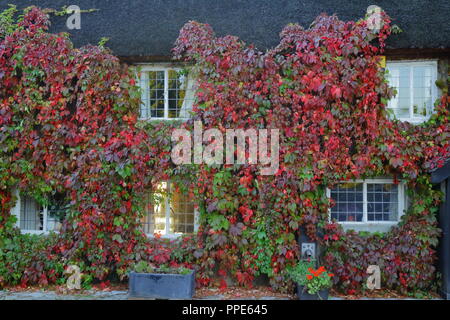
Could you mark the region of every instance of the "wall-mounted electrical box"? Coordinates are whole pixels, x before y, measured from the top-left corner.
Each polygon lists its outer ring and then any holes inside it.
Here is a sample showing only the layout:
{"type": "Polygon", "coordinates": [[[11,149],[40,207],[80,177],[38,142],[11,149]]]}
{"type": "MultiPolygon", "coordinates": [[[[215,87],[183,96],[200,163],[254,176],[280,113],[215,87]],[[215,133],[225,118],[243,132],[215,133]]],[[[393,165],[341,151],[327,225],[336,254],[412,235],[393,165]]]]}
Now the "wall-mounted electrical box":
{"type": "Polygon", "coordinates": [[[315,259],[316,257],[316,244],[314,243],[307,243],[303,242],[305,243],[301,243],[301,258],[303,259],[312,258],[310,259],[315,259]]]}

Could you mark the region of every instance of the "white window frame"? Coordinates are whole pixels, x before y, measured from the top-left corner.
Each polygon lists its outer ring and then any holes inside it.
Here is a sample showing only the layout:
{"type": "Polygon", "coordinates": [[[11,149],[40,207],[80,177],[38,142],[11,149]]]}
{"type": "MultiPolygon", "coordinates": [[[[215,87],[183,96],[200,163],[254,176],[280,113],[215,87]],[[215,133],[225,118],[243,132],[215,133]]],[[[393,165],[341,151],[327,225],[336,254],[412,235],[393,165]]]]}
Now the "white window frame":
{"type": "MultiPolygon", "coordinates": [[[[148,98],[145,100],[149,102],[149,98],[150,88],[146,84],[149,80],[148,76],[148,72],[155,71],[164,71],[164,117],[141,117],[141,108],[139,111],[139,120],[169,120],[187,121],[190,117],[182,118],[169,118],[169,70],[172,70],[178,72],[182,70],[182,67],[165,64],[145,64],[143,65],[137,65],[140,69],[140,78],[138,79],[142,93],[142,97],[146,96],[148,98]]],[[[187,80],[186,86],[189,80],[187,76],[186,82],[187,80]]],[[[147,105],[146,108],[150,108],[147,105]]],[[[143,105],[144,101],[141,102],[143,105]]]]}
{"type": "MultiPolygon", "coordinates": [[[[414,116],[413,103],[410,104],[409,109],[409,117],[396,118],[401,121],[406,121],[413,124],[419,124],[424,122],[428,120],[435,111],[434,108],[434,104],[439,94],[437,86],[436,87],[435,82],[438,78],[438,60],[391,60],[386,62],[386,68],[391,75],[390,66],[409,67],[428,66],[432,66],[431,92],[432,110],[429,110],[429,113],[425,116],[414,116]]],[[[410,101],[413,101],[414,97],[412,70],[410,67],[410,90],[411,94],[410,101]]],[[[394,111],[394,109],[389,106],[391,100],[389,100],[387,108],[394,111]]],[[[392,84],[389,85],[392,86],[392,84]]]]}
{"type": "MultiPolygon", "coordinates": [[[[170,213],[171,215],[170,208],[169,197],[165,197],[165,209],[166,207],[165,214],[165,227],[164,231],[165,233],[161,235],[161,238],[170,239],[175,239],[180,237],[184,235],[190,235],[195,234],[198,232],[199,222],[199,213],[197,208],[194,208],[194,229],[193,233],[169,233],[170,229],[170,213]]],[[[155,237],[155,233],[146,233],[147,237],[149,238],[153,238],[155,237]]],[[[169,182],[164,181],[169,185],[171,183],[169,182]]]]}
{"type": "MultiPolygon", "coordinates": [[[[363,216],[362,221],[336,221],[343,226],[344,230],[348,230],[352,229],[358,231],[379,231],[384,232],[389,230],[392,226],[397,225],[401,221],[401,217],[404,215],[407,204],[406,185],[405,181],[399,181],[398,185],[398,204],[397,221],[369,221],[367,218],[368,214],[367,209],[368,205],[367,196],[367,184],[394,184],[394,180],[390,178],[375,178],[371,179],[360,179],[344,181],[340,181],[339,183],[363,183],[363,216]]],[[[326,191],[326,196],[331,200],[331,189],[327,188],[326,191]]],[[[329,222],[331,222],[331,207],[328,211],[329,222]]]]}
{"type": "MultiPolygon", "coordinates": [[[[43,216],[43,230],[33,230],[21,229],[20,226],[20,221],[21,201],[21,197],[20,192],[16,189],[12,192],[16,195],[17,200],[14,207],[11,210],[11,214],[15,216],[17,220],[16,223],[16,227],[20,230],[22,234],[49,234],[50,230],[48,230],[48,207],[46,206],[42,206],[43,208],[42,212],[43,216]]],[[[53,230],[52,231],[52,232],[59,233],[59,231],[53,230]]]]}

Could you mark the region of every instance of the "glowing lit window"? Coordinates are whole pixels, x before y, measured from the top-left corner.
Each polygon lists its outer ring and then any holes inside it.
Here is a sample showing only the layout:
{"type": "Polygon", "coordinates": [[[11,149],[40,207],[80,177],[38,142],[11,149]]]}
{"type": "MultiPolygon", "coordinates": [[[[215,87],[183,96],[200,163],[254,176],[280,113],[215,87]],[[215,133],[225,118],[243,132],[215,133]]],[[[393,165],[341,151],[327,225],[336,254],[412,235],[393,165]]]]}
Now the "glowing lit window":
{"type": "Polygon", "coordinates": [[[194,233],[195,229],[195,210],[193,202],[189,195],[178,190],[170,183],[164,182],[160,184],[159,189],[152,195],[149,195],[146,205],[146,214],[143,222],[144,232],[148,234],[174,235],[194,233]]]}

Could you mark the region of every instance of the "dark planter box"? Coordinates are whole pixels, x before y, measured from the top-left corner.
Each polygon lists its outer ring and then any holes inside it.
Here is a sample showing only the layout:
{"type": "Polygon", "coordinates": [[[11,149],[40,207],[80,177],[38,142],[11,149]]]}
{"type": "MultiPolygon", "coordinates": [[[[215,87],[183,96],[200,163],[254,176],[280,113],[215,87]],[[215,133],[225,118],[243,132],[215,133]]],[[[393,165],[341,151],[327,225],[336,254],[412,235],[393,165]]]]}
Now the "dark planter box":
{"type": "Polygon", "coordinates": [[[142,298],[165,299],[192,299],[195,291],[195,274],[193,270],[191,273],[185,275],[181,274],[167,274],[145,273],[139,273],[131,272],[129,276],[129,298],[142,298]]]}
{"type": "Polygon", "coordinates": [[[317,293],[319,294],[312,295],[308,293],[305,287],[297,284],[297,296],[299,300],[328,300],[328,296],[329,290],[327,289],[322,290],[317,293]]]}

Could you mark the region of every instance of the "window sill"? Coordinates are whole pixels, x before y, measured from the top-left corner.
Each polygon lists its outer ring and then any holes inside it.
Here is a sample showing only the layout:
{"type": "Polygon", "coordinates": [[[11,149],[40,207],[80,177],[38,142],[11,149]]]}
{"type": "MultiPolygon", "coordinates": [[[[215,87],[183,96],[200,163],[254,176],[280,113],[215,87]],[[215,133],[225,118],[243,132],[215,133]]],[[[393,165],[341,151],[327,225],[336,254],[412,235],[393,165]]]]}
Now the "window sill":
{"type": "Polygon", "coordinates": [[[178,121],[185,122],[189,120],[191,118],[138,118],[138,121],[148,122],[151,121],[178,121]]]}
{"type": "MultiPolygon", "coordinates": [[[[58,231],[48,231],[28,230],[22,230],[23,229],[20,230],[21,234],[38,235],[48,235],[53,232],[54,233],[58,234],[60,232],[58,231]]],[[[180,238],[181,236],[188,235],[193,235],[196,233],[191,233],[193,234],[173,234],[163,235],[159,238],[173,240],[180,238]]],[[[146,234],[146,235],[149,239],[153,239],[156,238],[154,234],[146,234]]]]}
{"type": "Polygon", "coordinates": [[[400,222],[396,221],[381,221],[379,222],[371,222],[373,223],[367,222],[339,222],[337,223],[341,224],[345,232],[346,231],[353,230],[357,232],[363,231],[368,232],[385,232],[389,231],[392,227],[397,225],[400,222]]]}
{"type": "Polygon", "coordinates": [[[398,118],[396,119],[402,122],[407,122],[414,125],[418,125],[423,123],[429,120],[429,117],[425,118],[414,119],[408,118],[398,118]]]}
{"type": "Polygon", "coordinates": [[[52,232],[55,233],[59,233],[59,231],[46,231],[30,230],[22,230],[22,229],[20,230],[21,234],[40,235],[48,235],[52,232]]]}
{"type": "MultiPolygon", "coordinates": [[[[161,235],[160,238],[162,239],[175,240],[183,236],[188,236],[197,234],[196,233],[195,231],[194,233],[184,234],[171,234],[161,235]]],[[[150,239],[152,239],[156,238],[154,234],[148,234],[147,232],[146,236],[150,239]]]]}

